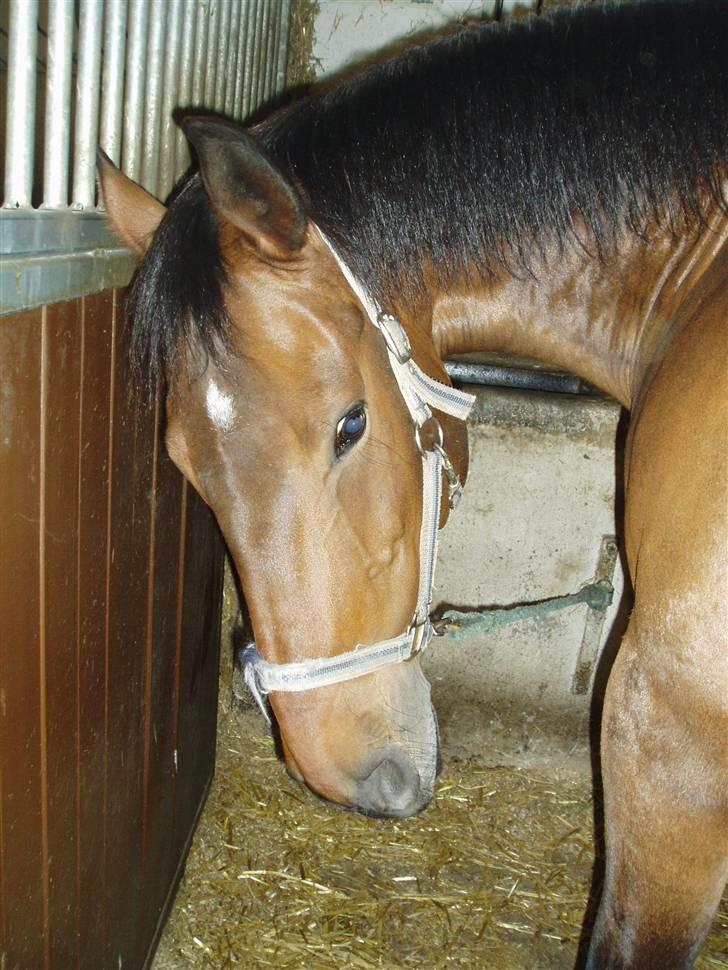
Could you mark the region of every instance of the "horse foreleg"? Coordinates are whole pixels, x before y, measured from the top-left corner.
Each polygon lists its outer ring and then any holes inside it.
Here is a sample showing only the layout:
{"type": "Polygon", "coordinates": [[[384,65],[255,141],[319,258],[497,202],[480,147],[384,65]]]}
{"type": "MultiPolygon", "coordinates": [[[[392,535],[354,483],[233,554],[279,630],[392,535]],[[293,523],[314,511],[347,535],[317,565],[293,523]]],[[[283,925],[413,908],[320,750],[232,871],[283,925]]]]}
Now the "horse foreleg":
{"type": "Polygon", "coordinates": [[[655,612],[646,609],[635,615],[610,676],[602,722],[602,768],[604,788],[606,864],[604,887],[587,961],[587,970],[680,970],[691,967],[718,906],[728,872],[728,768],[727,761],[728,728],[725,704],[726,668],[723,651],[716,656],[703,639],[696,647],[671,641],[680,631],[666,607],[662,620],[655,623],[655,612]],[[641,635],[640,619],[650,619],[649,642],[641,635]]]}

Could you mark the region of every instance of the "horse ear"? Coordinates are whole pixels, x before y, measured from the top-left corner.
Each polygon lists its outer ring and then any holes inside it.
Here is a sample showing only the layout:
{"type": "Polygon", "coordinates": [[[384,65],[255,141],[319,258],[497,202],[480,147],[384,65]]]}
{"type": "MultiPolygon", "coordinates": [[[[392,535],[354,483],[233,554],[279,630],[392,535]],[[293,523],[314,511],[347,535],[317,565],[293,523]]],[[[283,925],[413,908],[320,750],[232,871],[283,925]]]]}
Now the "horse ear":
{"type": "Polygon", "coordinates": [[[262,256],[279,260],[290,259],[303,245],[306,223],[304,208],[298,192],[279,170],[264,148],[248,132],[227,122],[204,116],[189,116],[180,122],[185,134],[197,153],[201,176],[211,203],[222,216],[240,230],[262,256]]]}
{"type": "Polygon", "coordinates": [[[97,167],[100,185],[107,216],[107,221],[112,231],[140,256],[144,255],[154,234],[166,211],[165,207],[155,198],[117,169],[105,153],[99,149],[97,153],[97,167]]]}

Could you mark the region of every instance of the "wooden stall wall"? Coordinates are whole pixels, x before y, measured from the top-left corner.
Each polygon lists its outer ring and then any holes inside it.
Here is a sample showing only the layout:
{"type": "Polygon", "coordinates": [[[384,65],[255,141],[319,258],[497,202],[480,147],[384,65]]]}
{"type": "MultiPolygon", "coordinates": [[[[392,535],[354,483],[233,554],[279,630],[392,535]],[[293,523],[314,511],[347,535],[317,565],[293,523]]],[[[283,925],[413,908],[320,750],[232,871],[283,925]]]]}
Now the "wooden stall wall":
{"type": "Polygon", "coordinates": [[[131,390],[121,292],[108,292],[0,319],[0,970],[136,970],[147,963],[213,773],[223,547],[211,514],[165,455],[160,405],[135,401],[131,390]]]}

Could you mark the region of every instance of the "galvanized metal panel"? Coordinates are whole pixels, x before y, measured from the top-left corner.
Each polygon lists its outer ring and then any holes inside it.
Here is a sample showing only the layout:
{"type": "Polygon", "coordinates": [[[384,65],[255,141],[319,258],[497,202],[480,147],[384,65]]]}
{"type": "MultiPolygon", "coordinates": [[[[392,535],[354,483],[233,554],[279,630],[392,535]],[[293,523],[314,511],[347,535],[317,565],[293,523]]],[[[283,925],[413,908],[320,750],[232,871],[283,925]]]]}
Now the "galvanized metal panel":
{"type": "Polygon", "coordinates": [[[0,307],[3,313],[14,312],[19,308],[26,309],[63,300],[70,290],[90,294],[126,284],[130,278],[134,267],[134,258],[127,249],[95,249],[5,258],[0,261],[0,291],[2,295],[0,307]]]}
{"type": "Polygon", "coordinates": [[[284,82],[290,0],[164,0],[79,0],[79,30],[76,38],[73,31],[73,5],[66,0],[50,0],[43,182],[43,198],[38,209],[32,208],[34,142],[32,121],[35,104],[37,0],[11,0],[9,111],[4,212],[27,213],[39,223],[29,231],[27,220],[3,219],[1,250],[8,257],[0,270],[3,286],[0,313],[8,313],[45,302],[98,291],[105,285],[126,283],[120,269],[127,263],[115,252],[119,244],[96,223],[95,153],[98,141],[130,177],[164,198],[190,161],[186,141],[171,120],[174,107],[214,109],[240,120],[281,89],[284,82]],[[71,210],[92,220],[90,229],[67,220],[69,170],[72,174],[71,210]],[[71,64],[78,59],[73,110],[70,96],[71,64]],[[46,273],[38,254],[49,252],[46,273]],[[88,244],[89,237],[102,252],[95,256],[88,244]],[[73,256],[59,257],[59,248],[73,250],[73,256]],[[55,226],[45,210],[52,210],[60,221],[55,226]]]}

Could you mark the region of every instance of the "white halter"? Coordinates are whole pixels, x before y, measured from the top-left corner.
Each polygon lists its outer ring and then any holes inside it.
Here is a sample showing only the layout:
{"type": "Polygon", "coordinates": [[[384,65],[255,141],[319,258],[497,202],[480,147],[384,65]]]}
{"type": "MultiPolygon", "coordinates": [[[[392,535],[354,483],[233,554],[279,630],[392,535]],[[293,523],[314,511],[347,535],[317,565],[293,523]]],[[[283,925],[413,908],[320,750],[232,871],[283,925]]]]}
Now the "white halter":
{"type": "Polygon", "coordinates": [[[318,230],[373,325],[381,332],[386,344],[390,365],[414,424],[414,432],[423,467],[423,495],[420,540],[420,573],[416,608],[410,627],[399,636],[367,646],[357,645],[353,650],[334,656],[280,664],[263,660],[253,644],[243,649],[241,658],[246,682],[264,715],[269,720],[264,698],[270,691],[302,691],[341,682],[368,674],[390,664],[404,661],[424,650],[429,644],[433,631],[429,618],[436,557],[443,470],[447,476],[450,488],[450,505],[454,508],[460,496],[461,484],[445,451],[442,428],[430,407],[462,420],[466,419],[474,403],[474,397],[437,381],[425,374],[413,360],[407,334],[397,319],[384,313],[348,268],[324,234],[318,230]],[[429,422],[433,423],[436,439],[429,449],[422,444],[422,430],[429,422]]]}

